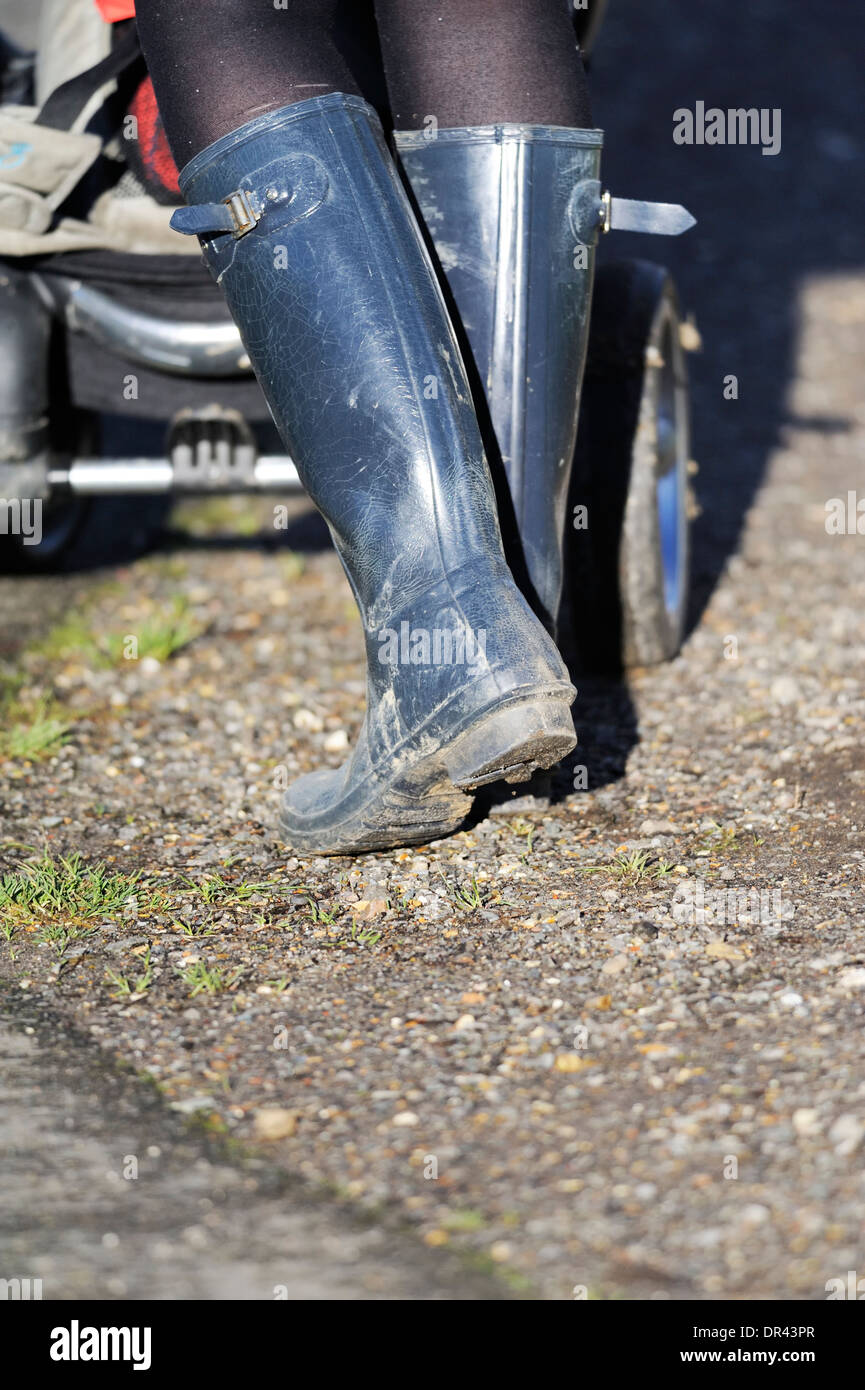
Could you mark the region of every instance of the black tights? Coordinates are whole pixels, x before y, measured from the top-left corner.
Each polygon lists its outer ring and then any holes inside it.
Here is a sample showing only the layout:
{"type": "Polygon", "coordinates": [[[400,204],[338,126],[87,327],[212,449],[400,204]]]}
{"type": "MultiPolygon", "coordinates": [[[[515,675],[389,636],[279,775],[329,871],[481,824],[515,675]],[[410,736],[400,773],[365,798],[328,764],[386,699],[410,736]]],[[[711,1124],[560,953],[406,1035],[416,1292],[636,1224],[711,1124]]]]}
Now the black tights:
{"type": "Polygon", "coordinates": [[[181,167],[202,148],[260,113],[331,91],[361,94],[377,108],[386,123],[397,129],[419,128],[433,115],[441,128],[511,122],[588,128],[591,120],[586,84],[573,26],[571,0],[284,0],[278,9],[274,0],[137,0],[137,23],[163,120],[176,162],[181,167]]]}

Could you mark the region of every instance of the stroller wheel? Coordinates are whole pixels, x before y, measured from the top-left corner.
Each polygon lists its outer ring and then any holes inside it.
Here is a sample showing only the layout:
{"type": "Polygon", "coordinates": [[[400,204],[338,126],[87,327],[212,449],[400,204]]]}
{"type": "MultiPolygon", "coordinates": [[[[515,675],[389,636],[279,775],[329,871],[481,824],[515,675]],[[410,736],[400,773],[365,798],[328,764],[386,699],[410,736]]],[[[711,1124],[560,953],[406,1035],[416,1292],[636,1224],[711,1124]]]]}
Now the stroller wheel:
{"type": "Polygon", "coordinates": [[[34,543],[18,535],[0,536],[0,574],[57,573],[83,571],[129,561],[156,545],[163,529],[172,498],[163,496],[140,496],[136,497],[52,498],[44,504],[41,517],[41,534],[34,543]]]}
{"type": "Polygon", "coordinates": [[[68,552],[83,522],[87,508],[86,503],[78,498],[45,503],[40,540],[35,546],[19,544],[17,550],[23,565],[29,560],[33,569],[49,569],[59,562],[62,556],[68,552]]]}
{"type": "Polygon", "coordinates": [[[688,486],[690,442],[688,388],[677,296],[671,278],[662,267],[636,259],[603,265],[597,274],[571,501],[575,529],[571,534],[569,599],[579,665],[594,671],[655,664],[673,658],[681,645],[686,619],[689,570],[689,517],[688,486]]]}

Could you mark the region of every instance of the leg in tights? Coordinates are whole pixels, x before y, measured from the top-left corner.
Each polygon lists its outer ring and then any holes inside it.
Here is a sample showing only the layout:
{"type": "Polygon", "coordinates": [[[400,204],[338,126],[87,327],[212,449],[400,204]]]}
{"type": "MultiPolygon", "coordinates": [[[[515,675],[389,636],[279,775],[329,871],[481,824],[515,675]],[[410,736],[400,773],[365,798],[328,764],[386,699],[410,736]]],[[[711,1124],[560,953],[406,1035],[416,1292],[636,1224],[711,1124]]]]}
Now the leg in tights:
{"type": "Polygon", "coordinates": [[[285,8],[276,8],[270,0],[138,0],[136,11],[138,29],[168,139],[179,168],[204,147],[258,115],[280,107],[334,91],[364,95],[373,105],[378,104],[376,49],[371,5],[364,0],[289,0],[285,8]]]}
{"type": "Polygon", "coordinates": [[[199,150],[255,116],[287,104],[334,91],[363,94],[387,121],[389,103],[396,128],[421,127],[424,116],[435,115],[441,127],[513,122],[581,127],[591,125],[586,85],[567,0],[375,0],[375,22],[371,0],[289,0],[285,8],[276,8],[267,0],[137,0],[137,23],[165,128],[177,164],[181,167],[199,150]],[[381,56],[387,77],[387,98],[382,91],[381,56]]]}
{"type": "Polygon", "coordinates": [[[393,122],[395,129],[422,129],[424,116],[435,115],[440,128],[476,126],[507,122],[586,128],[592,126],[587,86],[574,30],[571,0],[391,0],[374,0],[393,122]]]}

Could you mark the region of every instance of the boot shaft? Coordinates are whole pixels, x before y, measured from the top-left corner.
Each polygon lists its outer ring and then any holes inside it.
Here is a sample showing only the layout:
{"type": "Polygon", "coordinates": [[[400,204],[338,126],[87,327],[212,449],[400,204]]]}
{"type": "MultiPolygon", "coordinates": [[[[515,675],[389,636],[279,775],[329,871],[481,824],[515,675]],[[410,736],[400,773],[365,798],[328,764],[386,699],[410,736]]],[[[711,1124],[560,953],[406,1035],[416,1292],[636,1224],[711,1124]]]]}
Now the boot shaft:
{"type": "Polygon", "coordinates": [[[432,267],[374,111],[359,98],[333,94],[267,113],[205,149],[181,172],[181,186],[190,206],[174,216],[177,228],[201,235],[205,258],[223,289],[270,407],[309,495],[325,516],[369,626],[378,627],[415,594],[478,555],[504,565],[494,497],[462,359],[432,267]]]}
{"type": "Polygon", "coordinates": [[[547,625],[553,627],[560,594],[567,491],[575,443],[599,222],[601,131],[518,125],[474,128],[395,133],[397,152],[445,274],[471,354],[476,392],[483,391],[500,463],[508,482],[501,517],[509,560],[547,625]]]}

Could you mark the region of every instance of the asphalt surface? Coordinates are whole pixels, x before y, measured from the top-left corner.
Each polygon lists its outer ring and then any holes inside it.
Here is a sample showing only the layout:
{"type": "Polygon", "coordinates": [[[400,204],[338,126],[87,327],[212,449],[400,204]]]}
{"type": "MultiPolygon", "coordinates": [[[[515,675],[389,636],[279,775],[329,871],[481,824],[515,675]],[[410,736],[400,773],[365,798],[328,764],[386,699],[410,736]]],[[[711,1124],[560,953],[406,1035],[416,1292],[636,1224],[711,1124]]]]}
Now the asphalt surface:
{"type": "Polygon", "coordinates": [[[575,711],[590,790],[574,794],[565,769],[555,810],[511,822],[477,813],[464,833],[421,850],[330,861],[287,859],[273,832],[280,779],[341,758],[362,719],[362,645],[347,585],[304,506],[275,538],[268,503],[180,510],[160,552],[115,570],[0,581],[4,670],[25,676],[22,700],[52,699],[71,732],[52,757],[4,763],[0,832],[8,871],[30,852],[71,853],[133,876],[122,905],[63,927],[48,911],[15,917],[0,948],[0,977],[47,1025],[14,1008],[6,1040],[13,1118],[36,1094],[45,1147],[57,1154],[70,1104],[85,1133],[64,1181],[42,1184],[27,1157],[4,1172],[0,1213],[15,1272],[54,1280],[55,1296],[74,1296],[88,1279],[107,1296],[193,1296],[231,1287],[252,1298],[307,1277],[322,1297],[396,1297],[390,1262],[412,1296],[480,1297],[500,1289],[547,1298],[825,1298],[827,1281],[865,1268],[864,909],[865,539],[826,532],[827,502],[863,489],[865,302],[859,107],[862,22],[854,7],[768,1],[701,12],[677,0],[658,15],[626,0],[613,4],[592,71],[597,121],[606,131],[605,178],[615,194],[685,201],[700,224],[670,245],[622,236],[609,253],[667,260],[704,339],[692,359],[697,502],[690,634],[678,659],[623,683],[584,680],[575,711]],[[673,144],[672,112],[696,104],[782,110],[782,152],[673,144]],[[113,663],[100,654],[99,636],[144,633],[180,595],[198,635],[169,659],[113,663]],[[93,1181],[126,1154],[203,1142],[227,1145],[195,1178],[170,1161],[125,1184],[141,1214],[118,1213],[117,1180],[93,1181]],[[226,1233],[222,1268],[185,1232],[187,1202],[203,1204],[226,1233]],[[231,1202],[259,1162],[253,1208],[256,1253],[247,1260],[231,1202]],[[91,1078],[124,1098],[93,1118],[91,1078]],[[149,964],[151,978],[133,999],[118,993],[117,976],[136,981],[149,964]],[[201,967],[220,973],[215,990],[196,989],[201,967]],[[117,1058],[150,1080],[116,1079],[117,1058]]]}
{"type": "Polygon", "coordinates": [[[188,1121],[164,1108],[158,1094],[127,1073],[104,1067],[87,1040],[67,1031],[58,1039],[56,1021],[32,1004],[5,997],[0,1005],[0,1056],[2,1063],[0,1138],[0,1246],[4,1279],[39,1280],[43,1300],[338,1300],[499,1298],[497,1286],[463,1269],[456,1257],[417,1249],[414,1240],[357,1220],[350,1210],[300,1192],[269,1162],[232,1160],[207,1134],[190,1132],[188,1121]]]}

